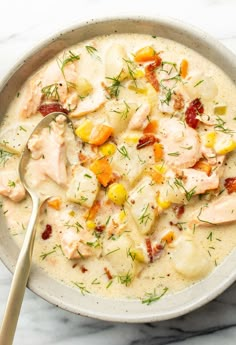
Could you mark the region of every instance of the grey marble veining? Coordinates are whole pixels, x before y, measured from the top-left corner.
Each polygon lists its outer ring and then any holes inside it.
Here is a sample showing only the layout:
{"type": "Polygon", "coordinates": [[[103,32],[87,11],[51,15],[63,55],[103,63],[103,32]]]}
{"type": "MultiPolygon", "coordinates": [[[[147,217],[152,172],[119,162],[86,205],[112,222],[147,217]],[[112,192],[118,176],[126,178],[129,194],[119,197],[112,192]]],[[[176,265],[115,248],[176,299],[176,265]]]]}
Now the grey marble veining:
{"type": "MultiPolygon", "coordinates": [[[[157,323],[135,324],[126,324],[112,323],[83,317],[69,313],[53,306],[27,290],[24,301],[15,339],[14,345],[93,345],[163,345],[167,344],[192,345],[236,345],[236,283],[219,297],[205,306],[187,315],[171,320],[157,323]]],[[[174,17],[201,28],[217,38],[230,49],[236,53],[236,31],[235,22],[236,0],[199,0],[194,2],[186,0],[170,0],[165,2],[161,0],[135,0],[115,2],[109,2],[105,0],[68,0],[66,3],[60,0],[42,0],[38,2],[27,0],[22,1],[14,0],[7,1],[0,1],[0,79],[4,76],[8,69],[29,49],[54,31],[61,27],[89,17],[93,18],[99,15],[126,13],[145,14],[168,16],[174,17]]],[[[0,320],[3,313],[11,281],[11,275],[0,262],[0,320]]]]}

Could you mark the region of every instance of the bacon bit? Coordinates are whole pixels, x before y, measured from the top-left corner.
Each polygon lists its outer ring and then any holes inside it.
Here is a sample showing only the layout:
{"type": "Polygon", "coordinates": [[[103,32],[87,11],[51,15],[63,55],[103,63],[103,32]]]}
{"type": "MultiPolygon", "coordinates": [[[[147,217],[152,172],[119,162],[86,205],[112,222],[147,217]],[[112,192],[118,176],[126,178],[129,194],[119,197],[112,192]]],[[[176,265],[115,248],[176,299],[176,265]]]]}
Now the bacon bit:
{"type": "Polygon", "coordinates": [[[158,122],[154,120],[152,122],[151,120],[145,128],[144,127],[143,133],[146,134],[153,133],[153,134],[157,132],[158,126],[158,122]]]}
{"type": "Polygon", "coordinates": [[[153,145],[155,143],[160,141],[152,134],[146,134],[140,138],[136,147],[138,150],[143,148],[147,146],[153,145]]]}
{"type": "Polygon", "coordinates": [[[88,271],[87,267],[86,269],[85,266],[81,266],[80,269],[82,273],[84,273],[88,271]]]}
{"type": "Polygon", "coordinates": [[[203,114],[204,110],[204,107],[199,98],[197,98],[191,102],[190,103],[185,113],[185,118],[188,125],[193,128],[196,129],[199,123],[199,121],[196,117],[200,114],[203,114]]]}
{"type": "Polygon", "coordinates": [[[177,218],[180,219],[183,214],[185,210],[185,206],[183,205],[179,206],[174,206],[173,209],[177,218]]]}
{"type": "Polygon", "coordinates": [[[95,227],[95,230],[98,232],[102,233],[105,229],[105,225],[99,225],[95,227]]]}
{"type": "Polygon", "coordinates": [[[159,257],[160,257],[160,255],[162,251],[164,248],[164,246],[160,244],[156,244],[153,248],[152,250],[153,254],[153,258],[156,259],[159,257]]]}
{"type": "Polygon", "coordinates": [[[145,244],[146,242],[146,247],[148,255],[150,262],[153,262],[153,251],[151,242],[150,238],[146,238],[145,244]]]}
{"type": "Polygon", "coordinates": [[[212,171],[212,166],[206,161],[200,160],[193,166],[193,170],[194,169],[205,172],[208,175],[206,176],[210,176],[212,171]]]}
{"type": "Polygon", "coordinates": [[[41,236],[43,240],[45,240],[49,239],[50,236],[51,238],[52,230],[52,226],[48,224],[47,224],[44,231],[43,232],[41,236]]]}
{"type": "Polygon", "coordinates": [[[174,110],[182,110],[184,107],[184,99],[181,93],[176,93],[174,96],[174,110]]]}
{"type": "Polygon", "coordinates": [[[60,103],[44,103],[46,104],[41,104],[38,110],[43,116],[45,116],[51,113],[56,112],[62,112],[66,114],[68,114],[68,110],[64,108],[63,107],[60,103]]]}
{"type": "Polygon", "coordinates": [[[93,204],[91,208],[88,210],[84,216],[85,219],[86,217],[86,220],[94,220],[101,206],[101,203],[100,202],[96,200],[93,204]]]}
{"type": "Polygon", "coordinates": [[[147,80],[153,87],[158,93],[159,90],[159,83],[156,76],[155,72],[156,68],[158,68],[161,64],[162,60],[158,54],[156,54],[155,57],[155,62],[150,64],[145,67],[145,76],[147,80]]]}
{"type": "Polygon", "coordinates": [[[234,192],[236,192],[236,177],[231,177],[233,178],[229,178],[225,179],[224,185],[228,192],[228,194],[230,194],[234,192]]]}
{"type": "Polygon", "coordinates": [[[104,267],[105,274],[106,274],[108,279],[111,280],[113,278],[108,268],[106,267],[104,267]]]}
{"type": "Polygon", "coordinates": [[[112,171],[112,176],[110,181],[109,181],[107,186],[108,186],[113,183],[118,181],[120,178],[121,177],[117,174],[113,172],[112,171]]]}
{"type": "Polygon", "coordinates": [[[88,157],[82,153],[80,152],[78,155],[81,165],[82,164],[88,161],[88,157]]]}

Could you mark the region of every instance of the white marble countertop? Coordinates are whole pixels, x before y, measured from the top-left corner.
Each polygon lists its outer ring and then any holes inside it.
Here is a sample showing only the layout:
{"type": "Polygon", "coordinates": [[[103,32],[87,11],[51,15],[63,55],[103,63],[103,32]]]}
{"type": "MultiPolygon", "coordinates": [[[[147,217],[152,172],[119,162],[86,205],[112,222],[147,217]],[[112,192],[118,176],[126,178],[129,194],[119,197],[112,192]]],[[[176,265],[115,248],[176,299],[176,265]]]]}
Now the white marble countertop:
{"type": "MultiPolygon", "coordinates": [[[[72,345],[81,344],[140,345],[162,345],[166,344],[211,345],[232,345],[236,343],[236,283],[218,298],[207,305],[185,316],[175,319],[158,323],[136,324],[119,324],[100,321],[74,315],[59,309],[51,305],[27,290],[19,321],[14,344],[19,345],[72,345]]],[[[17,60],[35,44],[67,23],[74,23],[85,18],[94,18],[98,15],[110,14],[115,15],[124,13],[129,14],[145,14],[169,16],[177,18],[201,28],[220,40],[224,44],[236,53],[236,29],[235,22],[236,0],[200,0],[196,1],[180,0],[163,1],[159,0],[134,0],[113,2],[106,0],[49,0],[33,1],[1,0],[0,5],[0,79],[17,60]]],[[[0,320],[2,316],[11,281],[11,275],[0,262],[0,320]]]]}

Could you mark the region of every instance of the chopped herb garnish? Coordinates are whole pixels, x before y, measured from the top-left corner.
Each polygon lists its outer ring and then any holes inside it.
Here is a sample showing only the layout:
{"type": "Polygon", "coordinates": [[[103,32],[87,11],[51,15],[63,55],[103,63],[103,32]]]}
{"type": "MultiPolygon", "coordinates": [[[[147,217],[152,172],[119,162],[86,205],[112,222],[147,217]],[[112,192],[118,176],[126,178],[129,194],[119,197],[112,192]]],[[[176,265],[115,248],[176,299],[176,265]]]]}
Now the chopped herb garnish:
{"type": "Polygon", "coordinates": [[[9,187],[13,188],[17,185],[16,184],[14,181],[10,180],[8,180],[8,185],[9,187]]]}
{"type": "Polygon", "coordinates": [[[135,86],[137,87],[136,79],[135,75],[135,71],[137,67],[135,63],[133,61],[125,59],[123,59],[126,63],[128,71],[129,74],[131,78],[134,82],[135,86]]]}
{"type": "Polygon", "coordinates": [[[212,241],[213,235],[213,233],[211,231],[207,238],[208,240],[212,241]]]}
{"type": "Polygon", "coordinates": [[[80,289],[81,294],[84,295],[87,293],[90,293],[87,289],[85,285],[83,285],[85,284],[81,282],[77,282],[71,281],[72,285],[73,284],[80,289]]]}
{"type": "Polygon", "coordinates": [[[92,176],[88,174],[83,175],[88,178],[92,178],[92,176]]]}
{"type": "Polygon", "coordinates": [[[85,46],[86,49],[88,53],[89,54],[97,59],[101,61],[101,59],[99,55],[98,56],[98,52],[96,48],[92,46],[86,45],[88,46],[85,46]]]}
{"type": "Polygon", "coordinates": [[[107,226],[108,225],[111,218],[111,216],[109,216],[106,221],[105,225],[107,226]]]}
{"type": "Polygon", "coordinates": [[[4,167],[8,159],[14,155],[14,153],[9,152],[2,149],[0,149],[0,165],[2,165],[4,167]]]}
{"type": "Polygon", "coordinates": [[[107,285],[106,288],[107,289],[112,285],[113,281],[112,278],[107,285]]]}
{"type": "Polygon", "coordinates": [[[145,293],[145,297],[142,300],[142,304],[146,304],[149,305],[154,302],[159,300],[159,299],[165,295],[168,290],[168,289],[166,286],[163,290],[163,292],[159,295],[157,295],[156,290],[156,289],[151,293],[145,293]]]}
{"type": "Polygon", "coordinates": [[[45,260],[47,257],[48,256],[56,252],[56,249],[53,250],[49,252],[43,253],[40,255],[40,258],[43,260],[45,260]]]}
{"type": "Polygon", "coordinates": [[[221,117],[217,116],[216,119],[217,123],[214,127],[215,130],[223,133],[230,134],[235,133],[235,131],[230,129],[225,126],[226,122],[227,121],[224,121],[221,117]]]}
{"type": "Polygon", "coordinates": [[[194,146],[189,146],[183,147],[185,146],[179,146],[182,148],[187,150],[191,150],[193,147],[194,146]]]}
{"type": "Polygon", "coordinates": [[[120,71],[120,74],[116,77],[107,77],[105,78],[112,81],[112,83],[111,85],[107,87],[107,90],[111,98],[116,97],[114,98],[118,98],[120,91],[120,87],[122,87],[120,79],[121,73],[120,71]]]}
{"type": "Polygon", "coordinates": [[[124,145],[119,148],[117,148],[118,152],[124,157],[122,158],[126,158],[130,160],[130,158],[127,150],[125,146],[124,145]]]}
{"type": "Polygon", "coordinates": [[[70,222],[68,221],[63,225],[67,228],[75,228],[78,233],[80,230],[80,229],[84,229],[83,227],[78,221],[72,224],[68,223],[70,222]]]}
{"type": "Polygon", "coordinates": [[[129,257],[133,260],[131,261],[134,261],[136,257],[136,253],[131,251],[131,248],[128,248],[127,251],[127,257],[129,257]]]}
{"type": "Polygon", "coordinates": [[[42,88],[41,90],[42,94],[47,98],[45,99],[52,99],[56,101],[59,101],[60,99],[59,93],[58,92],[58,88],[59,84],[58,83],[54,83],[54,84],[49,85],[42,88]]]}
{"type": "Polygon", "coordinates": [[[198,81],[194,86],[195,87],[196,87],[202,83],[203,82],[205,81],[203,80],[198,81]]]}
{"type": "Polygon", "coordinates": [[[175,182],[174,183],[177,188],[182,188],[184,190],[186,199],[188,200],[186,201],[190,201],[191,199],[195,194],[196,186],[190,190],[189,191],[185,188],[181,179],[175,178],[175,182]]]}
{"type": "Polygon", "coordinates": [[[199,214],[198,213],[197,219],[201,222],[213,225],[215,225],[215,224],[205,220],[201,219],[200,220],[200,216],[204,207],[208,207],[206,206],[208,205],[201,207],[199,214]]]}
{"type": "Polygon", "coordinates": [[[80,56],[75,54],[70,50],[68,55],[64,55],[63,59],[58,59],[60,64],[59,65],[60,68],[65,79],[66,79],[65,77],[64,68],[70,63],[74,63],[72,62],[80,60],[80,56]]]}
{"type": "Polygon", "coordinates": [[[97,278],[95,278],[92,282],[91,284],[93,285],[97,285],[101,284],[100,280],[99,282],[97,278]]]}
{"type": "Polygon", "coordinates": [[[19,128],[21,131],[27,132],[27,131],[24,127],[20,125],[19,128]]]}
{"type": "Polygon", "coordinates": [[[126,286],[130,285],[131,281],[132,283],[132,278],[133,278],[131,273],[130,272],[126,272],[128,273],[124,275],[118,275],[117,278],[119,283],[120,281],[120,283],[125,285],[126,286]]]}
{"type": "Polygon", "coordinates": [[[143,207],[141,216],[139,218],[139,220],[138,218],[140,224],[143,224],[143,222],[146,227],[147,223],[147,222],[152,220],[152,219],[149,212],[148,213],[149,204],[147,204],[147,205],[143,207]]]}
{"type": "Polygon", "coordinates": [[[171,152],[173,153],[168,153],[169,156],[179,156],[180,154],[180,152],[171,152]]]}
{"type": "Polygon", "coordinates": [[[126,102],[124,99],[123,103],[124,101],[125,109],[122,111],[114,110],[110,110],[113,112],[121,115],[121,119],[125,120],[125,118],[126,120],[130,110],[130,107],[126,102]]]}
{"type": "Polygon", "coordinates": [[[116,249],[111,251],[104,255],[107,256],[120,250],[120,248],[118,248],[116,249]]]}

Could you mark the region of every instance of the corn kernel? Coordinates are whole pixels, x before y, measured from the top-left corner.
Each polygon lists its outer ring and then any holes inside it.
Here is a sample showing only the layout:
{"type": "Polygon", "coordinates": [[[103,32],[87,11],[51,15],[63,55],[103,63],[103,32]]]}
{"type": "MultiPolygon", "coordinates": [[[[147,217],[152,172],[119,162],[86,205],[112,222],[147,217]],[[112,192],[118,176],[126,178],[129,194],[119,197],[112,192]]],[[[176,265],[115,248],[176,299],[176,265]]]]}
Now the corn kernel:
{"type": "Polygon", "coordinates": [[[167,209],[171,204],[172,203],[167,200],[163,200],[160,196],[161,195],[158,195],[157,200],[158,206],[162,208],[163,209],[167,209]]]}
{"type": "Polygon", "coordinates": [[[90,94],[93,89],[93,88],[91,84],[87,79],[83,78],[78,78],[77,80],[76,87],[80,96],[82,97],[86,97],[90,94]]]}
{"type": "Polygon", "coordinates": [[[136,136],[128,136],[130,137],[125,137],[124,140],[125,143],[130,144],[137,144],[139,140],[140,137],[136,136]]]}
{"type": "Polygon", "coordinates": [[[136,79],[141,78],[145,76],[145,74],[143,70],[138,69],[138,71],[137,69],[134,73],[134,78],[136,79]]]}
{"type": "Polygon", "coordinates": [[[120,222],[124,222],[126,219],[126,213],[123,209],[119,214],[119,218],[120,222]]]}
{"type": "Polygon", "coordinates": [[[134,248],[129,250],[131,251],[130,252],[132,256],[133,260],[136,260],[142,263],[146,262],[144,254],[142,250],[143,249],[134,248]]]}
{"type": "Polygon", "coordinates": [[[69,213],[69,216],[74,217],[75,215],[75,213],[72,209],[69,213]]]}
{"type": "Polygon", "coordinates": [[[88,220],[86,223],[87,228],[90,230],[91,230],[95,229],[96,225],[96,223],[94,221],[88,220]]]}
{"type": "Polygon", "coordinates": [[[116,150],[116,145],[112,143],[108,143],[110,142],[106,143],[101,146],[100,147],[99,149],[102,155],[105,156],[109,156],[114,154],[116,150]]]}
{"type": "Polygon", "coordinates": [[[218,144],[220,145],[215,145],[215,150],[217,154],[224,155],[232,151],[236,148],[236,142],[232,139],[229,140],[223,143],[218,144]]]}
{"type": "Polygon", "coordinates": [[[165,174],[167,170],[167,167],[163,164],[156,164],[153,166],[154,170],[156,170],[158,172],[162,173],[160,174],[165,174]]]}
{"type": "Polygon", "coordinates": [[[214,108],[214,113],[217,115],[225,115],[227,108],[227,106],[226,105],[222,105],[218,104],[219,105],[215,105],[214,108]]]}
{"type": "Polygon", "coordinates": [[[212,131],[213,132],[209,132],[205,134],[203,138],[204,144],[205,146],[209,148],[213,148],[216,140],[216,132],[212,131]]]}
{"type": "Polygon", "coordinates": [[[111,184],[108,190],[108,191],[107,195],[109,199],[113,202],[118,205],[123,205],[127,198],[127,192],[125,188],[122,184],[118,183],[114,183],[112,184],[111,184]]]}
{"type": "Polygon", "coordinates": [[[83,140],[83,141],[88,142],[90,137],[91,131],[92,133],[93,126],[92,122],[90,120],[86,120],[75,130],[75,134],[83,140]]]}

